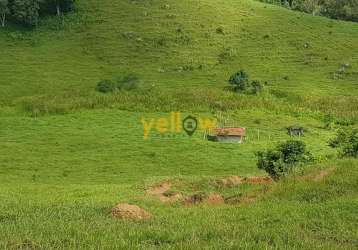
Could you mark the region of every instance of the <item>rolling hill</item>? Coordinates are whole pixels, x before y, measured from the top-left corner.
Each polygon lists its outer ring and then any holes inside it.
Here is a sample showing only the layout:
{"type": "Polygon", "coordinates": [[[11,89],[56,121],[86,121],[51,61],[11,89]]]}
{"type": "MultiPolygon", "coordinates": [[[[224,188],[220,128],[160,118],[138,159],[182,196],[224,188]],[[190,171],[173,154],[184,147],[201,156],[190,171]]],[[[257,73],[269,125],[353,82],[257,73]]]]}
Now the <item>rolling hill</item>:
{"type": "Polygon", "coordinates": [[[358,161],[354,159],[339,159],[337,151],[328,146],[327,141],[335,135],[338,128],[348,126],[356,128],[358,119],[358,24],[317,17],[250,0],[184,0],[180,1],[168,0],[77,0],[75,12],[67,13],[63,27],[56,17],[45,17],[35,29],[26,29],[12,24],[0,31],[0,248],[11,249],[161,249],[236,248],[261,249],[354,249],[358,240],[356,215],[358,189],[356,181],[358,161]],[[284,180],[266,185],[247,183],[227,187],[220,185],[222,179],[231,176],[265,176],[256,166],[256,152],[274,147],[278,143],[291,139],[285,128],[297,124],[307,129],[303,140],[317,161],[284,180]],[[204,131],[199,131],[190,137],[183,133],[165,135],[152,132],[146,141],[143,137],[143,121],[170,119],[170,112],[181,112],[182,117],[189,115],[227,120],[247,128],[247,140],[242,145],[213,143],[203,139],[204,131]],[[148,188],[164,181],[173,183],[171,192],[180,192],[184,195],[219,193],[228,201],[236,200],[231,204],[183,206],[181,202],[167,204],[147,195],[148,188]],[[228,77],[242,68],[252,79],[265,83],[264,91],[258,95],[239,94],[228,90],[228,77]],[[105,94],[95,91],[98,81],[134,73],[141,80],[138,89],[105,94]],[[111,208],[119,202],[137,204],[151,212],[155,217],[149,221],[125,221],[112,219],[111,208]],[[332,128],[325,126],[327,116],[334,120],[332,128]]]}
{"type": "Polygon", "coordinates": [[[24,30],[20,31],[15,27],[11,27],[1,32],[1,44],[2,72],[1,83],[2,89],[1,102],[9,106],[23,97],[35,97],[51,98],[55,95],[74,98],[93,95],[95,84],[100,80],[125,72],[135,72],[148,84],[171,90],[196,87],[213,88],[220,91],[225,85],[229,75],[241,68],[246,69],[252,78],[269,82],[270,89],[302,95],[328,96],[351,95],[356,94],[358,28],[355,23],[339,22],[320,17],[315,17],[252,1],[165,1],[103,1],[99,3],[91,1],[79,1],[76,13],[66,16],[65,27],[59,26],[56,19],[45,20],[33,31],[24,30]],[[342,63],[352,66],[343,79],[335,80],[332,76],[340,67],[342,63]]]}

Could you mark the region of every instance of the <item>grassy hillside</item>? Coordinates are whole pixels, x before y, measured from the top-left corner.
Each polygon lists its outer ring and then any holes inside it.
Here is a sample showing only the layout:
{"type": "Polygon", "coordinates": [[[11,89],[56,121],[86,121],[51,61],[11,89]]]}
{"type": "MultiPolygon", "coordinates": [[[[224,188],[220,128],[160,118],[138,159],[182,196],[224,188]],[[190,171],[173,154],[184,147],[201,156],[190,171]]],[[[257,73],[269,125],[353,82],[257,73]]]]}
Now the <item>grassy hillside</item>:
{"type": "MultiPolygon", "coordinates": [[[[135,186],[125,184],[109,185],[92,184],[82,185],[48,185],[30,184],[20,186],[1,184],[1,236],[0,247],[7,249],[83,249],[158,249],[191,249],[218,248],[269,249],[355,249],[357,241],[357,222],[356,218],[357,196],[357,160],[329,164],[337,168],[330,176],[320,181],[288,179],[286,183],[279,183],[269,188],[270,192],[253,203],[237,205],[201,206],[184,207],[179,204],[175,205],[162,204],[157,200],[146,196],[144,190],[146,184],[139,180],[135,186]],[[156,218],[150,221],[140,222],[114,220],[110,216],[110,207],[115,205],[115,201],[122,201],[138,204],[152,212],[156,218]]],[[[241,186],[228,189],[226,195],[245,195],[247,188],[241,186]]],[[[201,190],[209,191],[209,181],[205,181],[201,190]]],[[[213,190],[223,192],[219,187],[213,190]]],[[[195,192],[195,187],[187,192],[195,192]]]]}
{"type": "Polygon", "coordinates": [[[358,25],[290,11],[286,9],[253,1],[223,0],[178,1],[142,0],[138,1],[122,0],[78,0],[76,12],[65,15],[65,26],[61,27],[56,18],[45,19],[32,31],[9,25],[0,32],[0,249],[109,249],[173,248],[196,249],[200,248],[297,249],[354,249],[358,241],[356,211],[358,205],[357,160],[338,160],[337,151],[328,147],[327,142],[340,126],[358,127],[358,25]],[[266,185],[246,184],[227,188],[216,184],[226,176],[262,176],[267,174],[257,169],[255,152],[269,148],[289,138],[285,127],[298,124],[308,130],[302,139],[316,158],[317,162],[283,181],[266,185]],[[248,137],[244,144],[220,144],[206,141],[202,130],[189,137],[183,133],[164,136],[152,131],[148,140],[144,140],[142,119],[147,120],[169,117],[171,111],[182,111],[182,116],[191,115],[227,120],[247,129],[248,137]],[[186,196],[198,193],[219,193],[228,199],[232,197],[245,201],[215,206],[202,205],[186,207],[180,202],[166,205],[146,194],[146,188],[167,179],[175,183],[172,190],[181,192],[186,196]],[[268,83],[261,95],[245,95],[226,90],[228,76],[244,68],[252,78],[268,83]],[[98,81],[133,72],[143,81],[138,89],[108,94],[96,93],[95,88],[98,81]],[[143,222],[115,220],[110,214],[111,208],[119,202],[135,203],[153,213],[154,219],[143,222]],[[335,122],[330,130],[325,126],[324,117],[331,113],[335,122]],[[338,73],[342,64],[346,65],[344,72],[338,73]]]}
{"type": "MultiPolygon", "coordinates": [[[[356,95],[358,29],[356,24],[340,22],[289,11],[281,8],[251,1],[164,1],[107,1],[90,1],[78,1],[78,12],[66,16],[66,26],[59,30],[56,19],[46,20],[34,31],[19,31],[13,26],[1,32],[0,36],[2,73],[1,82],[1,102],[5,105],[13,105],[24,97],[33,97],[30,102],[48,103],[56,96],[58,103],[68,103],[81,97],[84,103],[96,103],[94,95],[94,87],[99,80],[126,72],[133,72],[141,76],[147,86],[157,85],[164,91],[174,91],[196,87],[201,91],[213,89],[218,92],[215,100],[221,99],[222,90],[229,75],[241,68],[246,69],[252,78],[268,82],[270,90],[279,97],[293,95],[307,96],[315,100],[322,96],[356,95]],[[341,64],[348,64],[352,66],[342,78],[334,81],[332,74],[338,70],[341,64]]],[[[130,101],[125,107],[132,106],[130,101]]],[[[112,105],[116,100],[109,100],[112,105]]]]}

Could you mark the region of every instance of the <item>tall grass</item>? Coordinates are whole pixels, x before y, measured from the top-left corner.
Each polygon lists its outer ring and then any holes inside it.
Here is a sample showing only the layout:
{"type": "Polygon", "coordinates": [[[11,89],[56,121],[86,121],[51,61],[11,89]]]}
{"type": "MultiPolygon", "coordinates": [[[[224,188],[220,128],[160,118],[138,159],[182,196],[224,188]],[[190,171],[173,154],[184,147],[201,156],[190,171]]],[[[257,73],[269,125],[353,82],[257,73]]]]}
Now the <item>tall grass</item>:
{"type": "Polygon", "coordinates": [[[326,114],[332,115],[338,119],[348,120],[354,122],[358,121],[358,98],[345,96],[335,97],[322,97],[308,96],[289,98],[281,98],[267,92],[257,96],[240,94],[224,90],[195,88],[171,91],[167,89],[153,88],[130,91],[121,91],[108,94],[104,94],[93,92],[89,95],[77,96],[62,95],[50,96],[35,96],[23,98],[14,104],[22,111],[32,116],[64,114],[87,109],[101,109],[106,108],[137,112],[163,112],[178,111],[207,112],[245,110],[260,110],[297,116],[308,116],[317,118],[321,118],[326,114]]]}

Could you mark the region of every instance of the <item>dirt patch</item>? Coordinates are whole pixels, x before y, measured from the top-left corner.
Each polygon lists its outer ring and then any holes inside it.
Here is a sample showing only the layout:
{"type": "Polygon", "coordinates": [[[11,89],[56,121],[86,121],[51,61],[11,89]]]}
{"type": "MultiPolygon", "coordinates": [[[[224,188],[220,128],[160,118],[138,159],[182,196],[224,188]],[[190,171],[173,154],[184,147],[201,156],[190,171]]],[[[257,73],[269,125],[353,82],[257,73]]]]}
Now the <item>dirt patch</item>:
{"type": "Polygon", "coordinates": [[[330,168],[322,170],[317,173],[313,173],[297,178],[303,180],[307,180],[317,182],[319,182],[323,180],[332,173],[335,169],[336,168],[330,168]]]}
{"type": "Polygon", "coordinates": [[[197,193],[185,198],[183,202],[183,205],[188,206],[193,205],[197,205],[203,202],[206,197],[204,197],[206,196],[200,193],[197,193]]]}
{"type": "Polygon", "coordinates": [[[125,203],[124,203],[116,205],[112,210],[112,213],[113,217],[122,219],[139,220],[147,220],[153,217],[152,216],[149,212],[148,212],[138,206],[134,205],[127,204],[125,203]]]}
{"type": "Polygon", "coordinates": [[[256,184],[268,184],[273,182],[273,179],[271,177],[267,176],[254,176],[250,177],[246,177],[243,179],[243,183],[256,184]]]}
{"type": "Polygon", "coordinates": [[[147,193],[154,196],[161,195],[170,190],[170,189],[172,185],[170,182],[165,182],[157,184],[156,185],[152,187],[147,190],[147,193]]]}
{"type": "Polygon", "coordinates": [[[224,198],[219,194],[217,193],[213,193],[211,194],[206,198],[204,202],[207,204],[212,205],[217,205],[224,204],[225,202],[224,198]]]}
{"type": "Polygon", "coordinates": [[[185,198],[182,205],[187,206],[203,204],[212,205],[217,205],[224,204],[225,202],[225,201],[221,194],[218,193],[214,193],[207,195],[199,193],[195,193],[197,194],[194,194],[185,198]]]}
{"type": "Polygon", "coordinates": [[[242,183],[243,177],[237,176],[231,176],[220,180],[220,184],[222,184],[222,186],[227,187],[232,187],[238,185],[242,183]]]}
{"type": "Polygon", "coordinates": [[[161,183],[156,185],[147,190],[147,194],[158,198],[163,202],[166,203],[170,203],[175,202],[181,199],[182,198],[182,194],[177,192],[171,192],[170,189],[172,186],[173,185],[169,182],[163,182],[161,183]]]}
{"type": "Polygon", "coordinates": [[[257,197],[255,196],[246,196],[242,198],[241,201],[242,204],[249,204],[253,203],[257,201],[257,197]]]}
{"type": "Polygon", "coordinates": [[[247,177],[235,176],[231,176],[220,180],[220,183],[225,187],[231,187],[239,185],[244,183],[253,184],[268,184],[273,182],[272,178],[268,176],[255,176],[247,177]]]}
{"type": "Polygon", "coordinates": [[[235,196],[228,197],[225,199],[225,203],[233,205],[242,204],[249,204],[253,203],[257,200],[257,196],[253,195],[239,196],[235,195],[235,196]]]}

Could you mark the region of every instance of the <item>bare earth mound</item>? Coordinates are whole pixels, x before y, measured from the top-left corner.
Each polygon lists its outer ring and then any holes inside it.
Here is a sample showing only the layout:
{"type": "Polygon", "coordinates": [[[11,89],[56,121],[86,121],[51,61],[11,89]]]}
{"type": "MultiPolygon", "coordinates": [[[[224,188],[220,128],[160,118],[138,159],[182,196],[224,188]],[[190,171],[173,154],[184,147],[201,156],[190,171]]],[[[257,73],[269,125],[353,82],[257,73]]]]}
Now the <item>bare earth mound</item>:
{"type": "Polygon", "coordinates": [[[242,183],[243,178],[239,176],[232,176],[221,180],[221,184],[225,187],[230,187],[238,185],[242,183]]]}
{"type": "Polygon", "coordinates": [[[268,176],[255,176],[247,177],[235,176],[231,176],[220,180],[219,184],[220,183],[225,187],[231,187],[236,186],[240,184],[246,183],[251,184],[268,184],[273,182],[272,178],[271,178],[268,176]]]}
{"type": "Polygon", "coordinates": [[[203,194],[199,193],[195,194],[194,194],[188,197],[186,197],[183,203],[183,205],[188,206],[193,205],[197,205],[203,202],[205,198],[203,194]]]}
{"type": "Polygon", "coordinates": [[[207,196],[203,194],[199,193],[186,197],[183,203],[184,206],[198,205],[204,203],[210,205],[217,205],[224,204],[225,202],[224,198],[220,195],[222,194],[214,193],[213,193],[207,196]]]}
{"type": "Polygon", "coordinates": [[[123,204],[119,204],[112,209],[112,213],[113,217],[122,219],[141,220],[146,220],[152,218],[152,215],[148,212],[141,208],[135,205],[125,204],[127,203],[121,203],[123,204]]]}
{"type": "Polygon", "coordinates": [[[245,183],[254,184],[268,184],[273,182],[272,178],[271,178],[267,176],[253,176],[251,177],[247,177],[243,179],[244,184],[245,183]]]}
{"type": "Polygon", "coordinates": [[[170,182],[164,182],[154,186],[147,190],[147,194],[159,198],[160,200],[161,201],[165,203],[171,203],[177,201],[182,198],[182,194],[175,192],[170,192],[170,189],[172,185],[170,182]]]}
{"type": "Polygon", "coordinates": [[[215,205],[224,204],[225,202],[224,198],[219,194],[217,193],[213,193],[209,195],[205,200],[206,203],[210,205],[215,205]]]}

